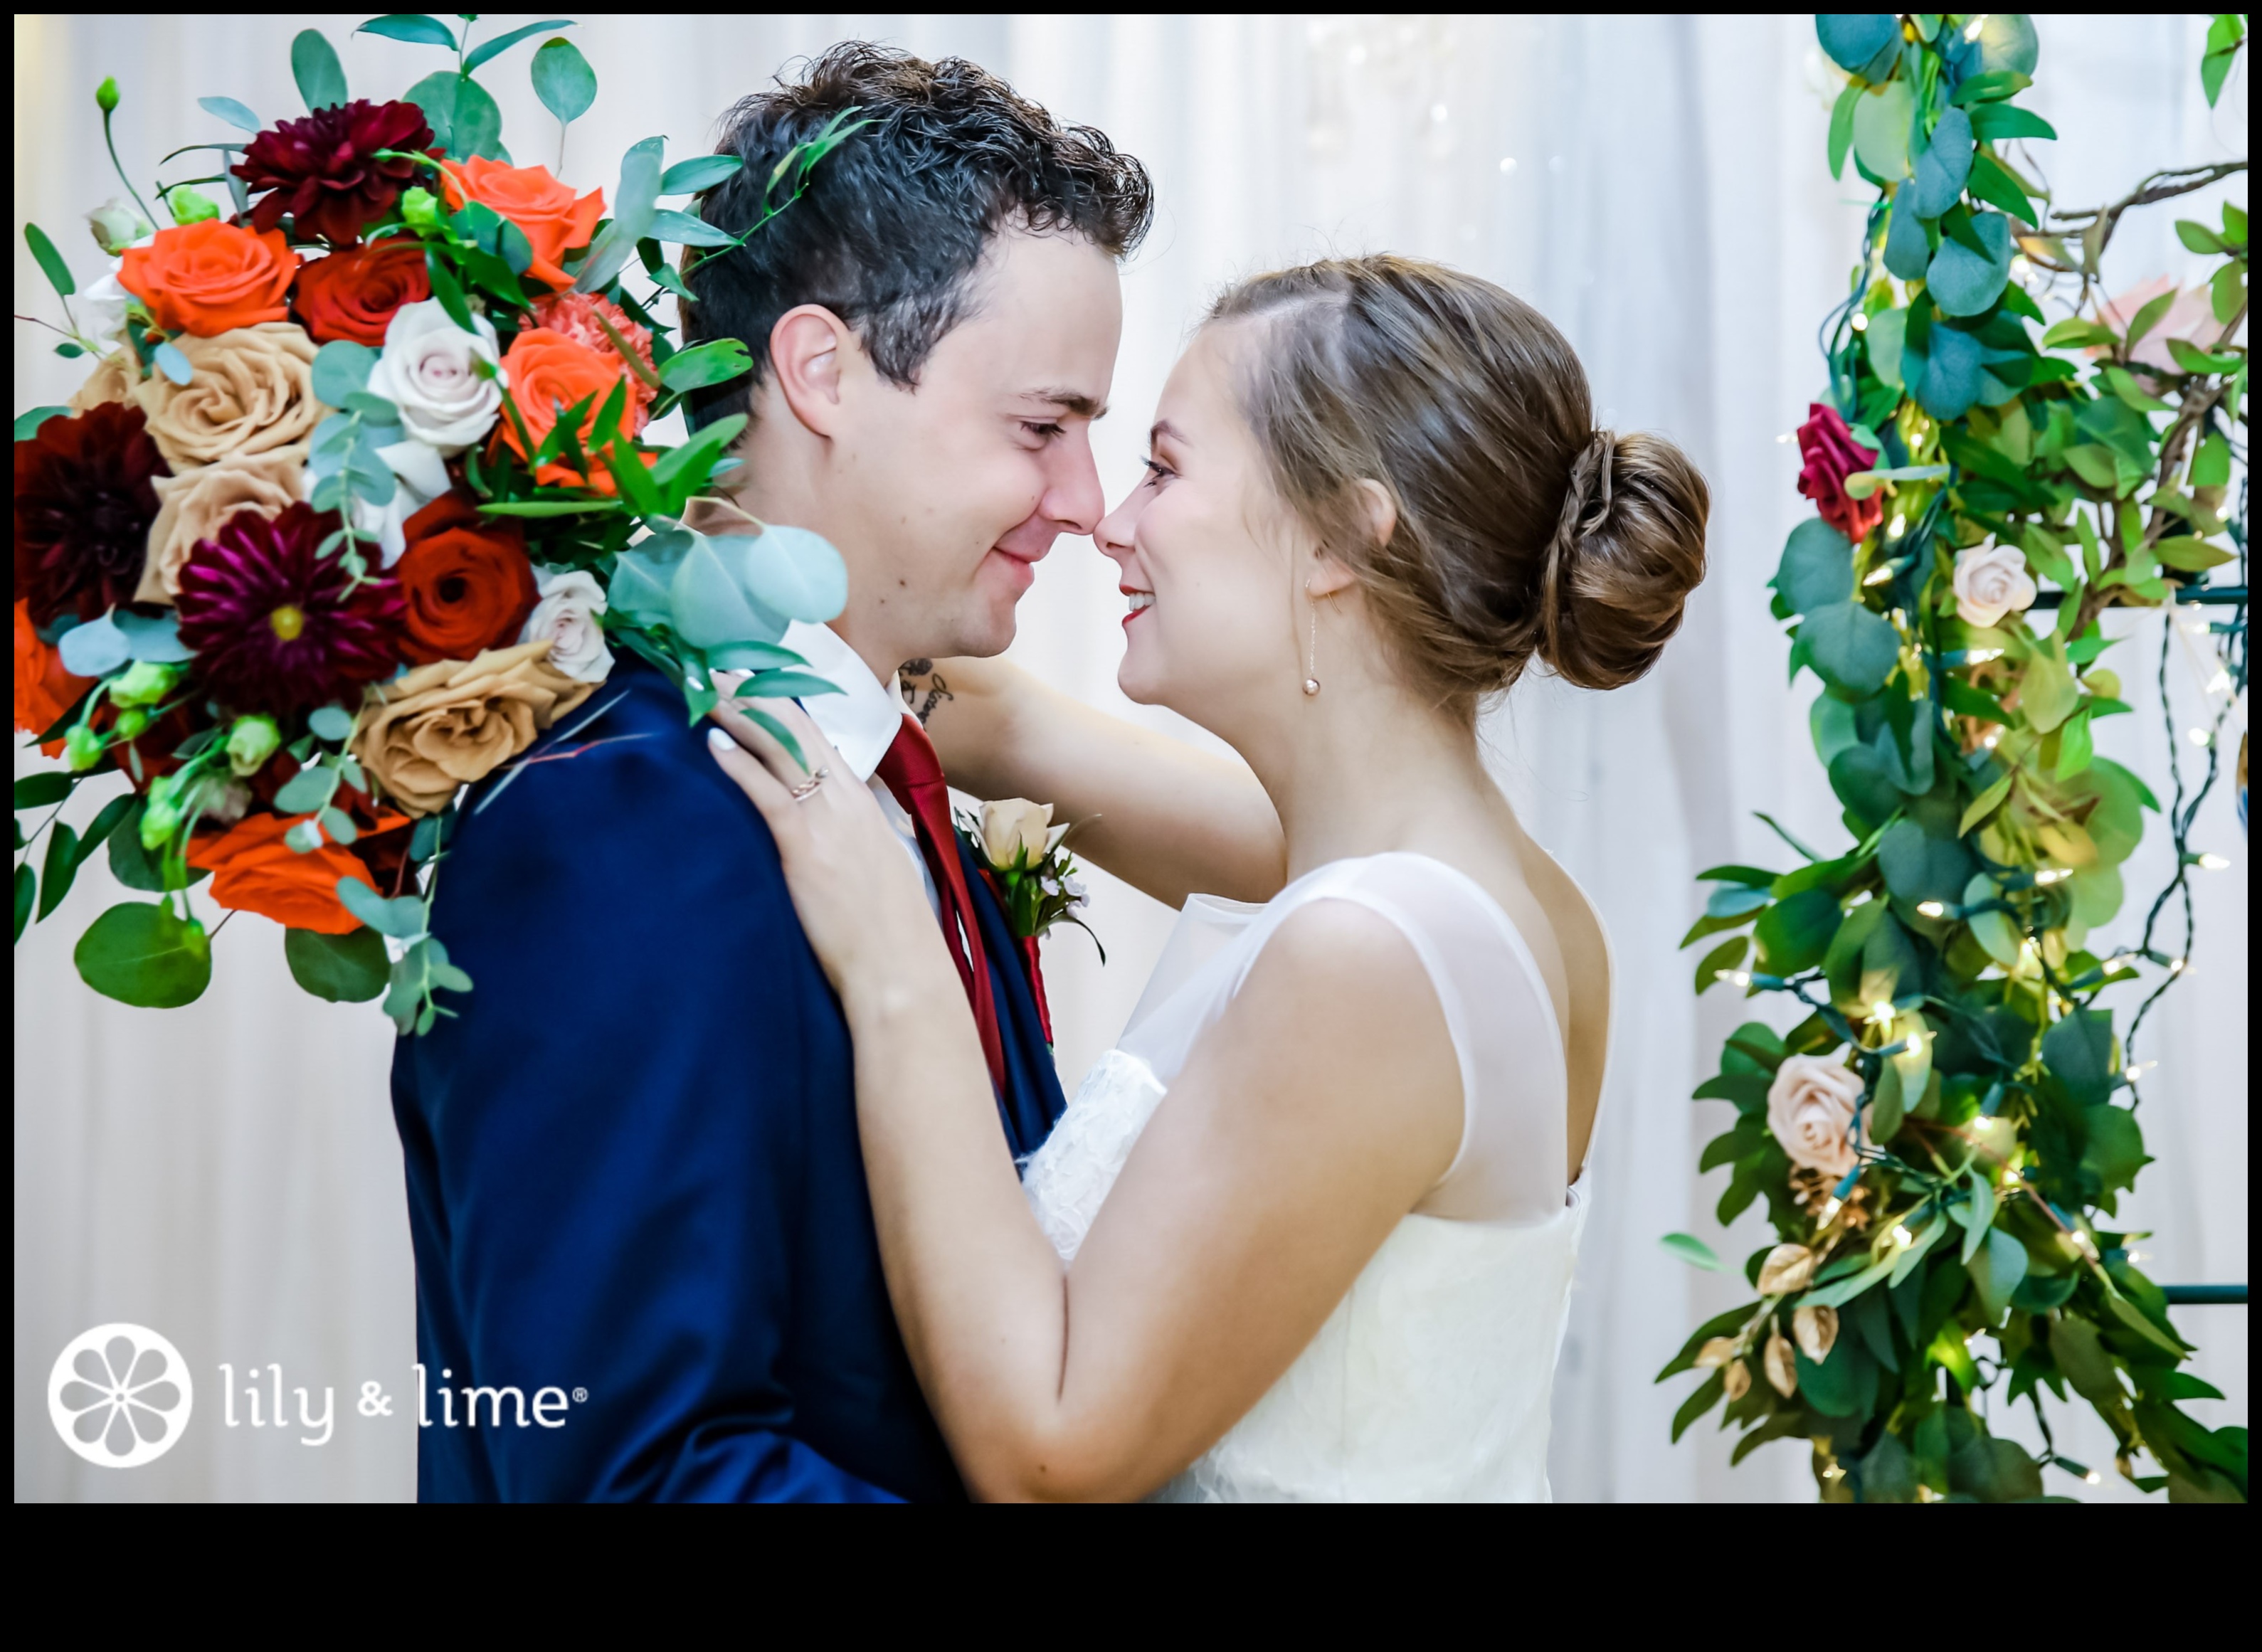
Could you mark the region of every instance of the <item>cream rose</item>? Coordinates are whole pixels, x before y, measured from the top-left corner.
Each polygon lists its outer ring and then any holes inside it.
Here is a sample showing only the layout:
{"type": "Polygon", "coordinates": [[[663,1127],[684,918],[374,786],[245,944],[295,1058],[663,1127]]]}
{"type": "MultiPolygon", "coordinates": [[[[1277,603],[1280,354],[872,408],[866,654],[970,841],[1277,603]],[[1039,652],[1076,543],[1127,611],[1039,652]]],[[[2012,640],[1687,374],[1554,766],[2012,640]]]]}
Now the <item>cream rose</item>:
{"type": "Polygon", "coordinates": [[[99,361],[89,377],[70,398],[68,404],[74,412],[83,413],[97,406],[132,400],[140,380],[138,366],[131,348],[121,348],[99,361]]]}
{"type": "Polygon", "coordinates": [[[148,533],[148,554],[136,597],[138,601],[171,604],[178,596],[180,571],[198,542],[213,537],[224,522],[241,510],[252,509],[270,517],[307,496],[304,469],[308,449],[304,442],[256,454],[227,456],[217,463],[154,482],[161,506],[148,533]]]}
{"type": "Polygon", "coordinates": [[[484,316],[473,316],[477,333],[467,333],[457,326],[436,299],[403,305],[388,323],[384,349],[370,377],[367,389],[397,406],[409,437],[451,457],[485,436],[493,426],[501,407],[503,384],[495,329],[484,316]],[[479,374],[479,362],[492,370],[488,376],[479,374]]]}
{"type": "Polygon", "coordinates": [[[1761,1295],[1774,1296],[1785,1295],[1803,1289],[1812,1277],[1818,1260],[1813,1252],[1794,1242],[1775,1246],[1762,1262],[1756,1286],[1761,1295]]]}
{"type": "Polygon", "coordinates": [[[981,832],[985,854],[994,866],[1011,869],[1024,851],[1031,865],[1042,857],[1046,851],[1053,807],[1017,798],[986,801],[982,810],[981,832]]]}
{"type": "Polygon", "coordinates": [[[1769,1091],[1769,1126],[1792,1161],[1834,1176],[1842,1176],[1856,1161],[1848,1131],[1864,1088],[1858,1074],[1830,1059],[1811,1056],[1790,1056],[1783,1062],[1769,1091]]]}
{"type": "Polygon", "coordinates": [[[1813,1364],[1819,1365],[1826,1359],[1836,1340],[1839,1330],[1839,1311],[1833,1307],[1802,1306],[1795,1311],[1793,1320],[1793,1336],[1799,1348],[1813,1364]]]}
{"type": "Polygon", "coordinates": [[[521,643],[546,639],[551,643],[551,666],[568,677],[592,684],[606,681],[614,667],[614,657],[605,642],[599,619],[608,607],[602,589],[592,575],[583,571],[545,570],[537,567],[536,579],[540,599],[522,631],[521,643]]]}
{"type": "Polygon", "coordinates": [[[1993,627],[2008,613],[2028,610],[2035,600],[2038,589],[2027,570],[2024,554],[2013,545],[1992,544],[1958,551],[1952,581],[1959,617],[1973,626],[1993,627]]]}
{"type": "Polygon", "coordinates": [[[531,745],[535,736],[585,700],[594,686],[562,675],[547,662],[551,645],[547,639],[484,652],[471,661],[445,660],[419,668],[376,691],[353,741],[352,752],[390,798],[413,816],[443,809],[460,786],[477,781],[531,745]]]}
{"type": "Polygon", "coordinates": [[[176,384],[159,372],[141,382],[133,397],[148,416],[148,431],[176,474],[234,455],[256,454],[290,445],[306,438],[326,411],[311,392],[311,366],[317,347],[300,327],[286,322],[265,322],[205,338],[185,335],[173,341],[193,370],[189,384],[176,384]]]}

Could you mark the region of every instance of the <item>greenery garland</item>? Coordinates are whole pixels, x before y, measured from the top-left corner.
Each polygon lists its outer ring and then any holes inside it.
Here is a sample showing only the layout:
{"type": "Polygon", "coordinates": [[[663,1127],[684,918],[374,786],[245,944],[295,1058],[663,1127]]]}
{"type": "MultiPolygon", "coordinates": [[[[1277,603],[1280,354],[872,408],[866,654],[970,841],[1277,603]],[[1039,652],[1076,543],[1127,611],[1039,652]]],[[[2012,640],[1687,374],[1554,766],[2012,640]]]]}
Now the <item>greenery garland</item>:
{"type": "MultiPolygon", "coordinates": [[[[1791,665],[1821,679],[1812,732],[1855,846],[1826,857],[1781,833],[1805,861],[1789,873],[1728,865],[1684,945],[1717,934],[1695,983],[1788,995],[1809,1012],[1788,1033],[1744,1024],[1696,1097],[1733,1103],[1738,1117],[1700,1160],[1732,1174],[1717,1213],[1724,1225],[1763,1196],[1781,1241],[1749,1259],[1757,1299],[1701,1325],[1659,1380],[1695,1368],[1704,1378],[1674,1420],[1675,1439],[1725,1397],[1739,1460],[1769,1439],[1806,1438],[1825,1501],[2024,1500],[2042,1497],[2044,1465],[2099,1478],[2048,1446],[2041,1460],[1990,1432],[1988,1407],[2029,1400],[2049,1442],[2043,1393],[2086,1400],[2112,1429],[2122,1474],[2175,1500],[2245,1500],[2246,1430],[2205,1428],[2178,1404],[2218,1392],[2180,1368],[2191,1351],[2112,1217],[2145,1162],[2136,1081],[2101,992],[2157,971],[2156,997],[2185,961],[2154,946],[2154,924],[2194,862],[2179,771],[2172,822],[2179,863],[2135,948],[2104,944],[2152,794],[2093,749],[2093,722],[2125,710],[2098,616],[2107,607],[2229,602],[2234,693],[2244,686],[2244,508],[2223,517],[2234,459],[2245,460],[2247,214],[2176,225],[2185,247],[2222,261],[2201,295],[2166,291],[2129,312],[2103,298],[2100,263],[2122,214],[2244,171],[2244,162],[2154,174],[2122,200],[2088,212],[2057,211],[2027,144],[2056,135],[2016,98],[2036,71],[2038,40],[2024,15],[1818,17],[1820,47],[1849,77],[1830,125],[1829,157],[1878,189],[1848,299],[1825,325],[1830,391],[1800,434],[1805,492],[1820,513],[1791,533],[1774,582],[1776,615],[1791,621],[1791,665]],[[2237,560],[2237,585],[2205,587],[2207,570],[2237,560]]],[[[2244,16],[2215,17],[2201,74],[2211,104],[2246,33],[2244,16]]],[[[1668,1247],[1716,1266],[1699,1240],[1673,1234],[1668,1247]]]]}

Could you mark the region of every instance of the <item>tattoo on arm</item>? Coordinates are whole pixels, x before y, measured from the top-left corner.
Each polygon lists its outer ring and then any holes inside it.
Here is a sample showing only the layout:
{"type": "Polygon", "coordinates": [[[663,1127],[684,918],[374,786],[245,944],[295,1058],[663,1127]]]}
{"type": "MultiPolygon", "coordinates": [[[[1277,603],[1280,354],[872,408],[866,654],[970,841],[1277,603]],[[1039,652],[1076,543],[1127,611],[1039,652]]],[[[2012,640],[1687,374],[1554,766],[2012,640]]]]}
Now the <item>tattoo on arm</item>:
{"type": "Polygon", "coordinates": [[[947,687],[946,680],[935,672],[933,659],[922,658],[905,662],[898,669],[899,689],[904,702],[923,726],[939,704],[955,698],[947,687]]]}

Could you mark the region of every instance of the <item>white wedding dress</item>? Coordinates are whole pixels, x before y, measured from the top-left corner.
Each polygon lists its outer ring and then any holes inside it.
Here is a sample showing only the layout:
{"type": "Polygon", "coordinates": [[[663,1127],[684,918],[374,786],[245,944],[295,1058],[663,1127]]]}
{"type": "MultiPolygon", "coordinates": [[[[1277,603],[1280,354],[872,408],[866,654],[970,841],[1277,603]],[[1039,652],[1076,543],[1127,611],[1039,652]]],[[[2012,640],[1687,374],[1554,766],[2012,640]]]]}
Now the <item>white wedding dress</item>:
{"type": "Polygon", "coordinates": [[[1466,874],[1424,855],[1394,853],[1333,863],[1300,878],[1262,907],[1198,895],[1189,901],[1120,1042],[1095,1065],[1046,1144],[1027,1161],[1023,1187],[1041,1225],[1064,1260],[1072,1260],[1146,1124],[1201,1034],[1221,1016],[1271,935],[1290,913],[1315,900],[1350,900],[1387,918],[1415,947],[1436,989],[1460,1066],[1466,1117],[1459,1153],[1436,1187],[1392,1232],[1310,1344],[1246,1416],[1156,1497],[1161,1501],[1546,1500],[1550,1397],[1585,1210],[1585,1174],[1565,1194],[1567,1083],[1563,1045],[1552,1002],[1528,946],[1496,901],[1466,874]]]}

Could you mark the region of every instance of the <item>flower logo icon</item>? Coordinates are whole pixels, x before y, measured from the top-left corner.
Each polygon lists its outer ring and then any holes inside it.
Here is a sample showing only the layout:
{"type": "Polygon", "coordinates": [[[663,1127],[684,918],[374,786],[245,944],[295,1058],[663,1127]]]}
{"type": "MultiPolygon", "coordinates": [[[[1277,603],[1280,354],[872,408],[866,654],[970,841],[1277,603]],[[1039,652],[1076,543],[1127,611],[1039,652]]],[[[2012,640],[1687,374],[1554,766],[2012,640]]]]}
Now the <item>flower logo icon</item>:
{"type": "Polygon", "coordinates": [[[165,1337],[138,1325],[113,1323],[88,1329],[64,1347],[51,1369],[48,1388],[49,1415],[60,1437],[78,1456],[104,1468],[133,1468],[155,1460],[176,1443],[192,1413],[193,1382],[185,1361],[165,1337]]]}

